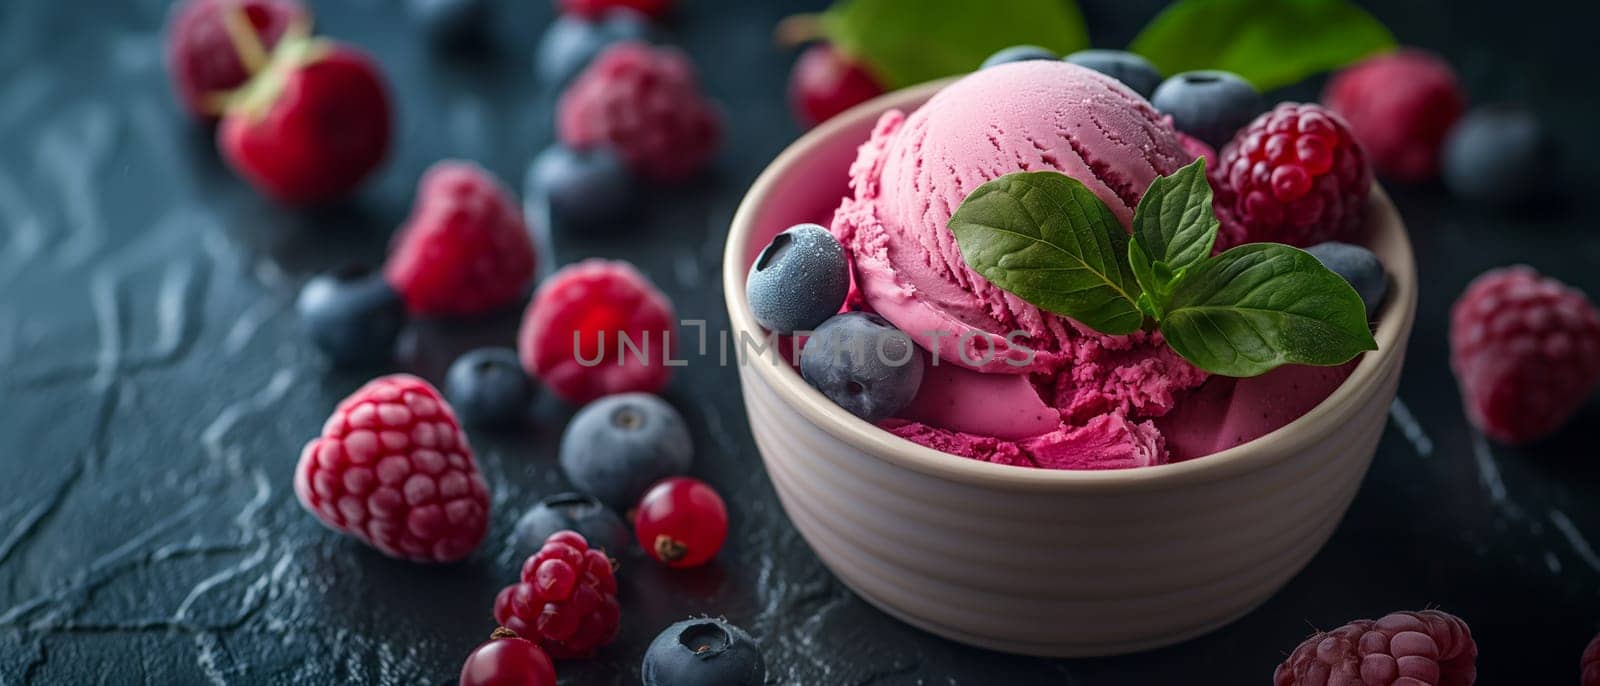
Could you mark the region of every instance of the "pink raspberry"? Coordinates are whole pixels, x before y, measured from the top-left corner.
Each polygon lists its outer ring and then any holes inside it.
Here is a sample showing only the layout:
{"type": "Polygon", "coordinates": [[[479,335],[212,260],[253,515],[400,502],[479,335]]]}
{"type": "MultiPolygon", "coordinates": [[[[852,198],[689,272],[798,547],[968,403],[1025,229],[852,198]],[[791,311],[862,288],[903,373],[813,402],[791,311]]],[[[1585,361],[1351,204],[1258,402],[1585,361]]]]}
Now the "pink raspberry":
{"type": "Polygon", "coordinates": [[[1372,179],[1364,153],[1340,117],[1315,104],[1284,103],[1257,118],[1224,147],[1210,179],[1216,193],[1216,212],[1226,229],[1219,238],[1226,248],[1237,242],[1279,242],[1303,247],[1330,240],[1350,240],[1361,225],[1372,179]]]}
{"type": "Polygon", "coordinates": [[[469,162],[449,160],[433,164],[422,178],[410,217],[395,238],[394,248],[385,268],[385,277],[403,297],[412,312],[428,315],[476,315],[508,305],[519,298],[533,279],[536,263],[535,249],[520,210],[507,190],[488,172],[469,162]]]}
{"type": "Polygon", "coordinates": [[[1531,441],[1555,431],[1572,416],[1600,384],[1600,314],[1584,294],[1523,265],[1486,271],[1471,283],[1453,306],[1450,335],[1452,363],[1469,419],[1490,438],[1511,443],[1531,441]]]}
{"type": "Polygon", "coordinates": [[[541,549],[527,559],[521,570],[520,582],[506,587],[496,596],[493,615],[500,624],[526,639],[537,642],[552,656],[561,659],[586,657],[615,638],[620,625],[620,606],[616,598],[617,589],[612,561],[599,549],[590,548],[582,536],[572,531],[559,531],[549,536],[541,549]]]}
{"type": "Polygon", "coordinates": [[[1376,620],[1356,620],[1331,631],[1316,633],[1300,644],[1274,673],[1274,686],[1470,686],[1475,682],[1477,648],[1467,625],[1459,618],[1441,611],[1426,610],[1418,612],[1395,612],[1376,620]]]}
{"type": "Polygon", "coordinates": [[[1371,58],[1343,71],[1330,80],[1323,94],[1323,103],[1343,116],[1381,174],[1399,181],[1412,182],[1423,181],[1436,177],[1444,138],[1465,109],[1465,98],[1449,65],[1436,56],[1420,50],[1408,49],[1371,58]]]}
{"type": "Polygon", "coordinates": [[[1600,686],[1600,635],[1597,635],[1588,645],[1581,657],[1580,662],[1581,675],[1580,686],[1600,686]]]}
{"type": "Polygon", "coordinates": [[[721,138],[721,118],[714,105],[701,95],[692,64],[686,55],[677,50],[632,41],[615,44],[595,59],[561,97],[557,112],[558,137],[570,147],[581,150],[604,145],[613,146],[636,173],[665,182],[684,180],[706,166],[721,138]]]}
{"type": "Polygon", "coordinates": [[[451,562],[465,557],[477,547],[487,532],[490,503],[488,489],[474,462],[472,451],[450,407],[430,384],[411,375],[397,374],[374,379],[340,402],[324,425],[321,436],[306,444],[295,472],[295,490],[301,504],[328,527],[354,536],[390,556],[424,562],[451,562]]]}
{"type": "Polygon", "coordinates": [[[591,259],[561,268],[542,283],[525,313],[518,339],[519,356],[526,371],[542,381],[551,392],[570,404],[583,404],[604,395],[634,391],[658,393],[670,378],[672,368],[665,363],[677,345],[674,310],[671,301],[628,262],[591,259]]]}

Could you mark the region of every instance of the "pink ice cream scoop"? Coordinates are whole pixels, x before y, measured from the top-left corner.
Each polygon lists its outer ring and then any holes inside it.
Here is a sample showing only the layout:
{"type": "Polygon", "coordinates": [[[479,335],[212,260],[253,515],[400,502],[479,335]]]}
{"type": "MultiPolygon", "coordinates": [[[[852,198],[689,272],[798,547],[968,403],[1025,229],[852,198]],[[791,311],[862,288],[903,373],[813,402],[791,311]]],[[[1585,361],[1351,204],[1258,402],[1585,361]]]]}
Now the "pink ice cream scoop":
{"type": "MultiPolygon", "coordinates": [[[[842,201],[831,227],[846,248],[854,268],[850,305],[876,312],[917,340],[933,360],[916,401],[887,429],[930,447],[978,459],[1013,464],[1072,469],[1124,468],[1164,463],[1170,458],[1167,440],[1153,419],[1167,415],[1184,395],[1208,378],[1168,348],[1157,332],[1110,337],[1040,309],[995,286],[967,266],[947,221],[971,191],[990,180],[1018,171],[1058,170],[1086,184],[1126,226],[1149,183],[1194,161],[1167,120],[1138,95],[1109,77],[1063,61],[1026,61],[988,68],[953,83],[909,116],[897,110],[885,113],[850,169],[852,196],[842,201]]],[[[1184,446],[1211,445],[1215,440],[1185,433],[1184,446]]],[[[1257,432],[1258,427],[1234,427],[1234,436],[1257,432]]]]}

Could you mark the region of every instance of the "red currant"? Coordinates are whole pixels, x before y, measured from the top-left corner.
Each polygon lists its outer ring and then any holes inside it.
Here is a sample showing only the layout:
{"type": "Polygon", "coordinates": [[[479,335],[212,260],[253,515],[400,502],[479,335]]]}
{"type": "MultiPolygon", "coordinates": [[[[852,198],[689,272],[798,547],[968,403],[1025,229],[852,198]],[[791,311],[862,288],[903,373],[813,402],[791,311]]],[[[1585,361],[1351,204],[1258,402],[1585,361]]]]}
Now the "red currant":
{"type": "Polygon", "coordinates": [[[710,486],[698,480],[686,477],[672,477],[659,482],[649,490],[639,503],[634,520],[637,539],[645,551],[659,561],[671,567],[683,568],[701,565],[713,558],[720,549],[726,537],[728,520],[724,501],[710,486]]]}
{"type": "Polygon", "coordinates": [[[556,672],[550,659],[538,645],[520,637],[514,632],[503,627],[495,630],[488,641],[480,645],[469,655],[462,668],[459,682],[460,686],[555,686],[557,682],[556,672]]]}
{"type": "Polygon", "coordinates": [[[847,109],[883,93],[884,89],[861,63],[852,60],[827,43],[818,43],[804,51],[794,65],[789,81],[789,99],[796,115],[806,126],[814,126],[847,109]]]}

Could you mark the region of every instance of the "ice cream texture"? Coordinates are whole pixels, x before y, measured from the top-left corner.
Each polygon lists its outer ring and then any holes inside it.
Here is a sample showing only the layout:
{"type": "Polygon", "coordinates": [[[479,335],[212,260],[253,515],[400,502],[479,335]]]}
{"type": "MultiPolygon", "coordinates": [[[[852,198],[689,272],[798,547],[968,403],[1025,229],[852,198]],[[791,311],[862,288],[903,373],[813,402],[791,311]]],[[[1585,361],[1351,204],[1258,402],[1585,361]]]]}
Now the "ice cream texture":
{"type": "Polygon", "coordinates": [[[1172,173],[1194,159],[1168,121],[1137,94],[1108,77],[1063,61],[1028,61],[986,68],[951,84],[910,115],[896,110],[883,114],[850,169],[850,194],[838,207],[831,226],[852,262],[852,290],[846,306],[876,312],[918,341],[932,360],[917,397],[900,417],[883,423],[893,433],[938,450],[997,463],[1065,469],[1111,469],[1146,466],[1207,454],[1259,437],[1301,415],[1341,382],[1349,368],[1313,369],[1287,367],[1253,379],[1214,379],[1181,358],[1153,331],[1112,337],[1040,309],[988,282],[965,263],[947,221],[971,191],[990,180],[1018,171],[1058,170],[1084,183],[1126,227],[1144,191],[1155,178],[1172,173]],[[1293,412],[1256,407],[1259,402],[1293,412]]]}

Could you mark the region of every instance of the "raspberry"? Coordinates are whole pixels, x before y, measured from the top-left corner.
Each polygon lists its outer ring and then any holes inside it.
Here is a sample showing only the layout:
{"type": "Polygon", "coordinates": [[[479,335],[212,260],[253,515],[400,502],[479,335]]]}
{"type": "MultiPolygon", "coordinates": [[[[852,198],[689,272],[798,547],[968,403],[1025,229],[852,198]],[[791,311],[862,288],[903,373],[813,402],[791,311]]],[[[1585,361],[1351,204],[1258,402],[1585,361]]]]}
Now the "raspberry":
{"type": "Polygon", "coordinates": [[[1581,677],[1580,686],[1600,686],[1600,635],[1598,635],[1589,643],[1582,656],[1580,661],[1581,677]]]}
{"type": "Polygon", "coordinates": [[[470,447],[449,406],[427,382],[411,375],[397,374],[374,379],[342,401],[324,425],[321,436],[306,444],[295,472],[295,491],[302,505],[330,528],[355,536],[389,556],[424,562],[451,562],[465,557],[481,542],[487,530],[490,503],[488,489],[475,464],[470,447]]]}
{"type": "Polygon", "coordinates": [[[1490,270],[1473,281],[1453,306],[1450,336],[1452,363],[1469,419],[1489,437],[1506,442],[1527,442],[1551,433],[1572,416],[1600,383],[1600,314],[1584,294],[1525,266],[1490,270]]]}
{"type": "Polygon", "coordinates": [[[221,113],[220,98],[244,85],[253,73],[265,66],[261,62],[294,23],[309,25],[310,17],[305,7],[294,0],[189,0],[173,5],[168,23],[166,59],[174,89],[181,104],[193,115],[202,119],[214,119],[221,113]],[[247,30],[237,35],[230,33],[229,24],[236,16],[245,20],[239,27],[247,30]],[[256,50],[247,55],[241,50],[256,50]]]}
{"type": "Polygon", "coordinates": [[[1409,49],[1372,58],[1343,71],[1330,80],[1323,94],[1323,103],[1343,116],[1381,174],[1399,181],[1413,182],[1431,179],[1438,173],[1441,148],[1446,135],[1465,109],[1465,98],[1448,64],[1430,53],[1409,49]]]}
{"type": "Polygon", "coordinates": [[[1241,242],[1273,241],[1304,247],[1329,240],[1349,240],[1362,223],[1364,206],[1373,180],[1363,152],[1340,117],[1315,104],[1284,103],[1257,118],[1224,147],[1210,180],[1216,192],[1216,211],[1226,230],[1219,237],[1222,249],[1241,242]]]}
{"type": "Polygon", "coordinates": [[[1299,645],[1274,673],[1274,686],[1470,686],[1475,682],[1477,649],[1467,625],[1458,617],[1436,610],[1416,612],[1395,612],[1376,620],[1356,620],[1329,632],[1318,632],[1299,645]]]}
{"type": "Polygon", "coordinates": [[[384,274],[389,282],[401,293],[411,311],[427,315],[472,315],[494,310],[517,299],[532,280],[535,269],[535,250],[520,210],[504,187],[489,173],[472,163],[446,160],[433,165],[422,178],[411,215],[398,234],[384,274]]]}
{"type": "Polygon", "coordinates": [[[577,151],[608,144],[616,149],[631,169],[645,177],[667,182],[682,180],[703,168],[716,149],[721,137],[721,118],[714,105],[701,96],[691,61],[681,51],[631,41],[613,44],[582,72],[560,99],[557,120],[559,139],[577,151]]]}
{"type": "Polygon", "coordinates": [[[654,18],[660,18],[669,12],[674,4],[673,0],[557,0],[562,11],[592,19],[597,19],[613,8],[624,8],[639,12],[654,18]]]}
{"type": "Polygon", "coordinates": [[[503,588],[495,599],[494,616],[499,623],[523,637],[539,643],[551,655],[559,659],[586,657],[615,638],[620,625],[620,607],[616,598],[617,587],[611,559],[602,551],[590,548],[583,536],[571,531],[559,531],[550,536],[539,551],[527,559],[521,570],[521,582],[503,588]]]}
{"type": "Polygon", "coordinates": [[[546,385],[553,394],[571,404],[583,404],[604,395],[634,391],[656,393],[666,385],[673,369],[666,364],[676,343],[675,315],[671,302],[628,262],[591,259],[562,268],[542,283],[524,315],[517,346],[523,367],[546,385]]]}

